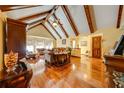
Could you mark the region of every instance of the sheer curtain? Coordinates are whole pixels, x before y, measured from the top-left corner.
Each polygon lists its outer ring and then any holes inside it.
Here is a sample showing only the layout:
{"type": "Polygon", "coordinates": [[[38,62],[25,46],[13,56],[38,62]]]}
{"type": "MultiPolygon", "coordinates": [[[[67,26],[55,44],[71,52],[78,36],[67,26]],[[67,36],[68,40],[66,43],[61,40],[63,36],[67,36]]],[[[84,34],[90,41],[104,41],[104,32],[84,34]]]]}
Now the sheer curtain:
{"type": "Polygon", "coordinates": [[[28,52],[34,52],[32,53],[36,52],[37,48],[39,48],[52,49],[53,47],[53,40],[51,39],[46,38],[42,37],[30,36],[28,36],[27,39],[27,47],[26,48],[28,52]]]}

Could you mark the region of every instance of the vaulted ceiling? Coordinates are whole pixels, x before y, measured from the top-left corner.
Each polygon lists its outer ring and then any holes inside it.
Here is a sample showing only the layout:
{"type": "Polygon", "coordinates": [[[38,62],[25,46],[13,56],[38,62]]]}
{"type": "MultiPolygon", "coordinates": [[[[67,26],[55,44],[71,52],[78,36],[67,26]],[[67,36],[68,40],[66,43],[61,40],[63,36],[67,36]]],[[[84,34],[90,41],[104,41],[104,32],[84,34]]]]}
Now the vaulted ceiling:
{"type": "Polygon", "coordinates": [[[118,28],[123,24],[124,20],[124,12],[123,5],[92,5],[94,6],[88,5],[69,5],[65,6],[65,5],[60,6],[56,5],[7,5],[3,6],[3,4],[0,8],[6,14],[8,18],[23,22],[27,24],[28,29],[31,29],[39,25],[43,25],[55,39],[62,38],[67,38],[71,36],[76,36],[86,34],[94,33],[97,29],[108,28],[113,27],[118,28]],[[57,27],[53,27],[52,23],[54,20],[58,20],[58,24],[57,27]]]}

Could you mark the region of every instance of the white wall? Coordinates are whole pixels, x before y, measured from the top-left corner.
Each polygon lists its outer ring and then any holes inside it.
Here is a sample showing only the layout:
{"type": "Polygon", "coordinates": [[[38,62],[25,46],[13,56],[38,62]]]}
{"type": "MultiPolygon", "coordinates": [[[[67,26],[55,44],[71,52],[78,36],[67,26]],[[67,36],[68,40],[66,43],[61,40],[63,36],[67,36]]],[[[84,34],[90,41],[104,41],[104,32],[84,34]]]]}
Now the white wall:
{"type": "Polygon", "coordinates": [[[83,48],[84,52],[86,50],[84,49],[89,49],[90,50],[90,54],[88,55],[92,56],[92,37],[97,36],[101,36],[102,38],[102,57],[106,52],[107,54],[112,47],[113,49],[113,47],[115,43],[115,42],[119,40],[122,34],[124,34],[124,31],[120,31],[119,29],[113,28],[108,28],[106,29],[100,29],[98,30],[94,33],[87,36],[87,37],[89,40],[88,39],[89,43],[87,44],[90,44],[86,47],[88,48],[83,48]]]}
{"type": "Polygon", "coordinates": [[[124,34],[124,31],[119,31],[119,29],[114,28],[110,28],[108,29],[103,29],[96,31],[93,35],[92,33],[91,37],[95,35],[99,34],[103,35],[102,41],[103,53],[104,53],[108,52],[110,48],[114,48],[113,47],[115,43],[115,42],[119,40],[122,34],[124,34]]]}
{"type": "MultiPolygon", "coordinates": [[[[85,54],[87,50],[90,51],[89,56],[92,56],[92,37],[97,36],[102,36],[102,55],[103,55],[108,52],[109,52],[110,49],[113,48],[114,44],[115,44],[115,42],[119,40],[122,34],[124,34],[124,31],[120,31],[119,29],[113,28],[108,28],[104,29],[100,29],[95,32],[95,33],[85,36],[83,35],[76,37],[74,37],[80,39],[78,40],[79,46],[80,49],[81,47],[81,54],[85,54]],[[87,46],[81,46],[80,43],[82,41],[87,41],[87,46]]],[[[61,40],[57,40],[57,47],[66,47],[70,46],[70,42],[69,44],[71,38],[67,39],[67,44],[66,45],[62,45],[61,42],[61,40]]]]}
{"type": "Polygon", "coordinates": [[[27,35],[36,36],[43,37],[50,38],[54,39],[50,34],[42,25],[39,25],[27,31],[27,35]]]}
{"type": "Polygon", "coordinates": [[[88,36],[80,36],[79,41],[79,48],[81,48],[81,54],[86,54],[86,51],[90,51],[90,37],[88,36]],[[82,41],[86,41],[87,43],[87,45],[86,46],[82,46],[81,43],[82,41]]]}
{"type": "Polygon", "coordinates": [[[62,47],[63,48],[70,47],[70,38],[66,38],[66,44],[62,44],[62,39],[57,39],[56,43],[56,47],[62,47]]]}

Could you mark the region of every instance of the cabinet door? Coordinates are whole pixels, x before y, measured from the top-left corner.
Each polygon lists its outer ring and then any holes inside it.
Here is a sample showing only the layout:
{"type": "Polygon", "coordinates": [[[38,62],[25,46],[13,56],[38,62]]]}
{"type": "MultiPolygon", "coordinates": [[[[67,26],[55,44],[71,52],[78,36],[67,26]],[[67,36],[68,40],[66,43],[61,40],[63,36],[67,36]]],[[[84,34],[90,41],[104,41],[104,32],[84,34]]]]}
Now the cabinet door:
{"type": "Polygon", "coordinates": [[[26,25],[19,22],[17,22],[13,20],[8,19],[7,22],[7,30],[8,28],[7,33],[7,52],[10,52],[12,50],[14,52],[18,52],[19,56],[19,58],[21,58],[25,57],[26,51],[26,25]]]}

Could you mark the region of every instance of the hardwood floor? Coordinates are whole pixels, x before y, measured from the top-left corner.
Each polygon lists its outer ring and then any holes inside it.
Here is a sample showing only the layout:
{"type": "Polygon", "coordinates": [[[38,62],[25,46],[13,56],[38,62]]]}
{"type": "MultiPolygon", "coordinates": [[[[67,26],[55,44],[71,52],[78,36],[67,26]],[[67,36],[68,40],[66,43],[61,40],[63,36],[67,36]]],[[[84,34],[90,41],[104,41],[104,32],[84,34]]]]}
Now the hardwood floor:
{"type": "Polygon", "coordinates": [[[59,68],[46,68],[44,62],[44,60],[41,60],[35,64],[30,64],[32,65],[34,74],[31,81],[31,87],[34,88],[34,87],[37,88],[92,88],[103,87],[107,87],[107,79],[105,75],[105,66],[102,61],[101,59],[89,58],[85,56],[81,56],[81,58],[71,57],[71,63],[63,67],[59,68]]]}

